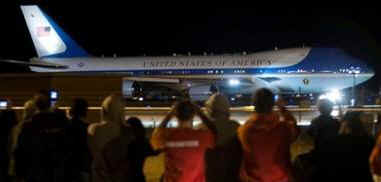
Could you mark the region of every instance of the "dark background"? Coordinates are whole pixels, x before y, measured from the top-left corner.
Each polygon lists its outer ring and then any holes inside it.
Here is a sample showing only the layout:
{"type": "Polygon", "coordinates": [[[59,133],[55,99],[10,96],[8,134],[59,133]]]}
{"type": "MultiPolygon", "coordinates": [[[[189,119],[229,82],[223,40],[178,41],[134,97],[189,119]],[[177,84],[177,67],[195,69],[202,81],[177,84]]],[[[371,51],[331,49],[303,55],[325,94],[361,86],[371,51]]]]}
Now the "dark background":
{"type": "MultiPolygon", "coordinates": [[[[339,47],[345,49],[348,53],[362,58],[376,70],[376,76],[364,85],[370,89],[377,90],[379,85],[381,65],[380,46],[381,36],[379,22],[381,15],[378,8],[338,8],[284,7],[276,9],[264,6],[242,5],[251,8],[220,8],[209,6],[189,6],[185,3],[178,6],[155,6],[114,3],[104,1],[100,3],[68,1],[37,1],[43,11],[51,17],[86,50],[94,56],[112,56],[115,52],[116,56],[140,56],[145,55],[154,56],[169,55],[173,53],[182,54],[189,52],[193,54],[201,54],[205,52],[217,54],[242,52],[243,51],[252,52],[275,49],[273,47],[284,48],[307,46],[320,47],[339,47]]],[[[27,61],[32,57],[37,57],[19,6],[21,4],[36,4],[36,1],[18,1],[17,2],[0,6],[0,17],[1,21],[0,38],[1,42],[0,59],[14,59],[27,61]]],[[[29,72],[26,68],[1,63],[0,68],[0,73],[15,72],[29,72]]]]}

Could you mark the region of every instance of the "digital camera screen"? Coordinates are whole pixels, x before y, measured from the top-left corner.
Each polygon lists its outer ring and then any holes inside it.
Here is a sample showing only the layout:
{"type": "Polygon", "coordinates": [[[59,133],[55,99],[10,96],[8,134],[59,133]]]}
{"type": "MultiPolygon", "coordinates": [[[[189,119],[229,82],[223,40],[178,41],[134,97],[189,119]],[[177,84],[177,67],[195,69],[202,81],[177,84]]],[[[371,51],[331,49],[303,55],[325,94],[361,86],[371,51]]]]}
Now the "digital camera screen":
{"type": "Polygon", "coordinates": [[[0,107],[7,107],[8,104],[7,101],[0,101],[0,107]]]}
{"type": "Polygon", "coordinates": [[[58,92],[56,91],[51,91],[50,94],[50,99],[55,100],[59,99],[58,98],[58,92]]]}

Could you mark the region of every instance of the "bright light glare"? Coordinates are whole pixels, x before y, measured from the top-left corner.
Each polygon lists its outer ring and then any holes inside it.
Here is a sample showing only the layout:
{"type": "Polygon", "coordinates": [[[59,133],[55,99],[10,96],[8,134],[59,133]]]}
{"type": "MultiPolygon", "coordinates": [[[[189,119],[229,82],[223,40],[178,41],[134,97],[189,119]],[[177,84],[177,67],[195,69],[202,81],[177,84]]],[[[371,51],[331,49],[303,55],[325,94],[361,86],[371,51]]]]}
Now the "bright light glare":
{"type": "Polygon", "coordinates": [[[39,40],[41,44],[45,49],[48,53],[49,54],[53,54],[57,52],[62,52],[60,51],[62,44],[57,38],[50,36],[46,37],[41,37],[37,40],[39,40]]]}
{"type": "Polygon", "coordinates": [[[337,110],[333,110],[331,114],[331,116],[335,117],[339,116],[339,111],[337,110]]]}
{"type": "Polygon", "coordinates": [[[355,104],[355,99],[351,99],[350,103],[351,101],[351,106],[354,106],[355,104]]]}
{"type": "Polygon", "coordinates": [[[56,91],[52,91],[51,94],[51,99],[57,99],[58,97],[58,93],[56,91]]]}
{"type": "Polygon", "coordinates": [[[236,86],[240,84],[240,81],[236,79],[230,79],[229,81],[229,85],[234,86],[236,86]]]}
{"type": "Polygon", "coordinates": [[[330,100],[330,101],[335,103],[341,101],[342,99],[342,94],[337,90],[335,89],[330,92],[320,96],[319,99],[326,99],[330,100]]]}
{"type": "Polygon", "coordinates": [[[0,107],[7,107],[7,102],[5,101],[0,101],[0,107]]]}
{"type": "Polygon", "coordinates": [[[139,101],[143,101],[145,99],[143,97],[139,97],[139,101]]]}

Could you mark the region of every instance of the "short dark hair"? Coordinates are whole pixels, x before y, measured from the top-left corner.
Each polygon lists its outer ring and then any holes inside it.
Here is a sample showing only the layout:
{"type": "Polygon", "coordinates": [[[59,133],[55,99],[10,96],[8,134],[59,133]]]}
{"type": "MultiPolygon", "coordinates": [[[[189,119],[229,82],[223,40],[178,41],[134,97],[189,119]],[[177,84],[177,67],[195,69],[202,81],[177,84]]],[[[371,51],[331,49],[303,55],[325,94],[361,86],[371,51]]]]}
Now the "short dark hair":
{"type": "Polygon", "coordinates": [[[44,89],[40,89],[37,94],[38,95],[43,95],[49,98],[50,94],[48,90],[44,89]]]}
{"type": "Polygon", "coordinates": [[[146,134],[144,126],[142,123],[142,122],[139,118],[135,117],[131,117],[125,122],[128,124],[132,127],[133,131],[133,132],[138,139],[140,139],[145,138],[146,134]]]}
{"type": "Polygon", "coordinates": [[[270,113],[273,109],[273,107],[275,103],[274,95],[271,90],[270,90],[266,88],[262,88],[258,90],[257,90],[254,96],[253,103],[253,104],[255,107],[255,111],[259,113],[270,113]]]}
{"type": "Polygon", "coordinates": [[[88,106],[88,102],[85,99],[81,98],[75,98],[73,101],[71,108],[70,113],[72,117],[86,117],[87,115],[88,106]]]}
{"type": "Polygon", "coordinates": [[[175,105],[176,109],[176,117],[181,121],[186,121],[191,119],[195,116],[196,112],[196,111],[193,104],[188,100],[184,100],[186,101],[181,101],[179,102],[175,105]]]}
{"type": "Polygon", "coordinates": [[[50,102],[48,97],[42,94],[36,94],[34,98],[36,106],[40,111],[48,110],[50,107],[50,102]]]}
{"type": "Polygon", "coordinates": [[[368,133],[364,124],[361,120],[361,117],[363,113],[359,111],[349,111],[351,112],[347,112],[342,119],[342,122],[345,124],[341,127],[347,127],[350,131],[349,135],[356,136],[367,136],[368,134],[368,133]]]}
{"type": "Polygon", "coordinates": [[[318,108],[320,112],[324,115],[330,115],[333,109],[334,104],[329,100],[327,99],[322,99],[318,101],[318,108]]]}

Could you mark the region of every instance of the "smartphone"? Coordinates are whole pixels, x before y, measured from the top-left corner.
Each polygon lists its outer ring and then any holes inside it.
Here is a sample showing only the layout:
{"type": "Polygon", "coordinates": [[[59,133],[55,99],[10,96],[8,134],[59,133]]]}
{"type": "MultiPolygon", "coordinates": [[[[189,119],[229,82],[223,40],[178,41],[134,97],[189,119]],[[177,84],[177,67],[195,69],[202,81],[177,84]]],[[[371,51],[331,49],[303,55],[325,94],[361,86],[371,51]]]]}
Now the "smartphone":
{"type": "Polygon", "coordinates": [[[279,95],[274,95],[274,100],[277,101],[278,101],[279,97],[279,95]]]}
{"type": "Polygon", "coordinates": [[[59,96],[57,91],[53,90],[51,90],[50,93],[50,100],[56,101],[56,99],[57,101],[59,96]]]}

